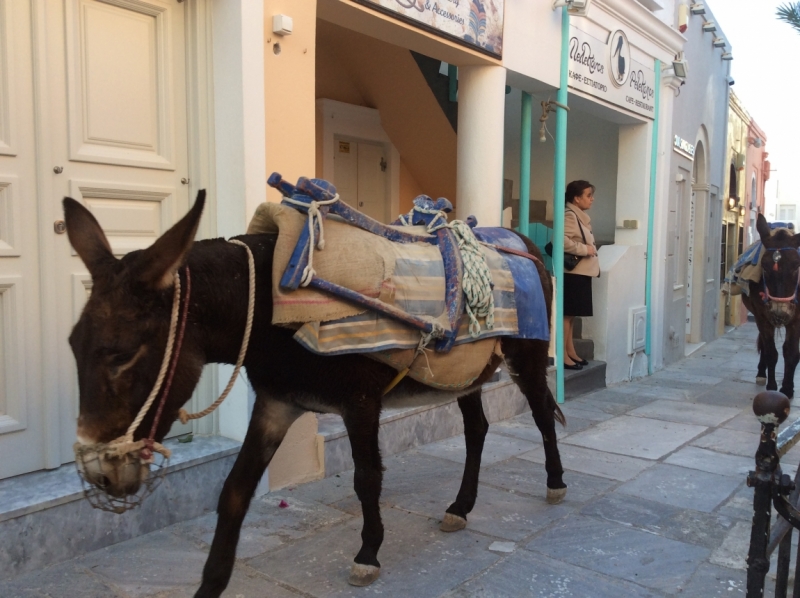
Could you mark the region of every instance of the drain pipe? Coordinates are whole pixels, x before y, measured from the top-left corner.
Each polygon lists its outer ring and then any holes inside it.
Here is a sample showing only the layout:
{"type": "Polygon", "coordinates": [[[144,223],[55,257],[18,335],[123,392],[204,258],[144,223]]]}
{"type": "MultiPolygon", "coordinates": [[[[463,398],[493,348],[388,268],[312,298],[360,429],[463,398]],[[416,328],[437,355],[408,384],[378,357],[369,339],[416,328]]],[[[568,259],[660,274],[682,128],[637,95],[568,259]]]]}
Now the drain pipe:
{"type": "MultiPolygon", "coordinates": [[[[553,207],[554,213],[553,236],[553,256],[562,256],[564,251],[564,225],[565,209],[564,200],[566,181],[567,111],[560,106],[556,111],[556,134],[555,141],[553,207]]],[[[556,399],[559,404],[564,402],[564,329],[563,325],[564,311],[564,259],[553,259],[553,266],[556,284],[556,393],[556,399]]],[[[568,9],[564,5],[561,15],[562,22],[561,37],[560,86],[557,96],[558,103],[567,107],[568,97],[568,59],[569,29],[570,23],[568,9]]]]}
{"type": "Polygon", "coordinates": [[[646,286],[645,293],[646,315],[646,329],[645,348],[648,364],[648,374],[653,374],[652,343],[652,305],[653,245],[656,185],[657,179],[658,140],[659,134],[661,64],[661,60],[655,59],[655,82],[654,117],[652,135],[650,176],[646,261],[646,286]]]}
{"type": "Polygon", "coordinates": [[[524,236],[529,236],[530,208],[530,175],[532,128],[532,95],[522,90],[521,113],[521,136],[520,159],[520,186],[519,225],[518,229],[524,236]]]}

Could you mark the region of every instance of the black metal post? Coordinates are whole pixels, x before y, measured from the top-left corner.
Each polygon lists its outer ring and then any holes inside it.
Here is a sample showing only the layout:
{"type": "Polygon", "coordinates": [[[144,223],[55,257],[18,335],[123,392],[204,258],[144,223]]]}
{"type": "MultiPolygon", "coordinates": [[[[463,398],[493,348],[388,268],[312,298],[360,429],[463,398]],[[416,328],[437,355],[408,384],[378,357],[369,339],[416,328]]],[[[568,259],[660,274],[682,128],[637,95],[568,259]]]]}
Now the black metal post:
{"type": "Polygon", "coordinates": [[[756,469],[748,474],[747,485],[754,488],[754,510],[749,551],[747,559],[748,568],[747,581],[747,598],[763,598],[765,578],[770,566],[767,548],[769,540],[773,487],[780,484],[781,473],[780,460],[776,446],[777,428],[786,418],[789,412],[789,400],[785,395],[774,391],[767,391],[756,396],[753,405],[754,413],[762,424],[760,443],[755,457],[756,469]]]}

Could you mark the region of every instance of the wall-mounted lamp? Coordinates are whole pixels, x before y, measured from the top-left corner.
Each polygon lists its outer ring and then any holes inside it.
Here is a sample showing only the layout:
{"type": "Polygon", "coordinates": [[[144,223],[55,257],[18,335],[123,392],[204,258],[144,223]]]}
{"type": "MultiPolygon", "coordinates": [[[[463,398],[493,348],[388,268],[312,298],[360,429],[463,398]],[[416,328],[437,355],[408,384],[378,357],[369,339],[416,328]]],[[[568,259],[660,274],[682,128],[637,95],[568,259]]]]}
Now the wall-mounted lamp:
{"type": "Polygon", "coordinates": [[[721,59],[725,61],[729,61],[733,60],[733,57],[731,53],[729,52],[722,54],[721,59]]]}
{"type": "Polygon", "coordinates": [[[739,212],[740,216],[743,217],[745,216],[746,212],[746,210],[744,206],[741,206],[739,212]]]}
{"type": "Polygon", "coordinates": [[[272,30],[274,34],[283,36],[290,35],[293,31],[293,19],[289,16],[281,14],[273,15],[272,24],[273,25],[272,30]]]}
{"type": "Polygon", "coordinates": [[[748,137],[747,140],[747,144],[748,146],[752,145],[756,147],[757,148],[761,148],[763,144],[763,140],[759,137],[748,137]]]}
{"type": "Polygon", "coordinates": [[[714,33],[717,29],[716,24],[712,21],[706,21],[705,23],[704,21],[702,28],[704,32],[714,33]]]}
{"type": "Polygon", "coordinates": [[[688,72],[688,62],[684,58],[681,52],[672,63],[673,70],[676,76],[683,79],[687,78],[688,72]]]}
{"type": "Polygon", "coordinates": [[[730,210],[734,210],[736,206],[737,202],[737,199],[732,196],[728,198],[728,209],[730,210]]]}
{"type": "Polygon", "coordinates": [[[705,15],[705,7],[703,3],[699,2],[691,5],[690,10],[691,14],[696,15],[705,15]]]}
{"type": "Polygon", "coordinates": [[[713,46],[719,48],[725,48],[726,44],[726,42],[724,38],[716,37],[713,40],[713,46]]]}

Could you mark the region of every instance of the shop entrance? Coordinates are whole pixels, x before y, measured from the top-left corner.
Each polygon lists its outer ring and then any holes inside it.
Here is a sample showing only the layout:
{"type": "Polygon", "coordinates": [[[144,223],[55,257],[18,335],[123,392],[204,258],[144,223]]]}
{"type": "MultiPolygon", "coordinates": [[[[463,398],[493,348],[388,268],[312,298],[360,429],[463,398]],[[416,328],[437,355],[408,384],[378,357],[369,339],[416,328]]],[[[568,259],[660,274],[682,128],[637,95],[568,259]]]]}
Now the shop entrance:
{"type": "Polygon", "coordinates": [[[380,222],[387,222],[386,182],[387,168],[386,150],[382,144],[361,141],[336,135],[334,139],[334,183],[342,200],[380,222]]]}

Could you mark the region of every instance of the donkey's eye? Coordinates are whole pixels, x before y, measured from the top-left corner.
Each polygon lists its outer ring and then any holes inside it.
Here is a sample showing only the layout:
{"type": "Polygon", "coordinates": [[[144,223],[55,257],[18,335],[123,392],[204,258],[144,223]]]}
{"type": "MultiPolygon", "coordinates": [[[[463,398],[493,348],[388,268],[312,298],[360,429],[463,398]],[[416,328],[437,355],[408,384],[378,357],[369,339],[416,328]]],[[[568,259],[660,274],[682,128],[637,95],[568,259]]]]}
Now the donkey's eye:
{"type": "Polygon", "coordinates": [[[138,351],[132,351],[128,352],[113,354],[108,356],[108,364],[113,367],[119,367],[124,365],[131,361],[136,355],[138,351]]]}

